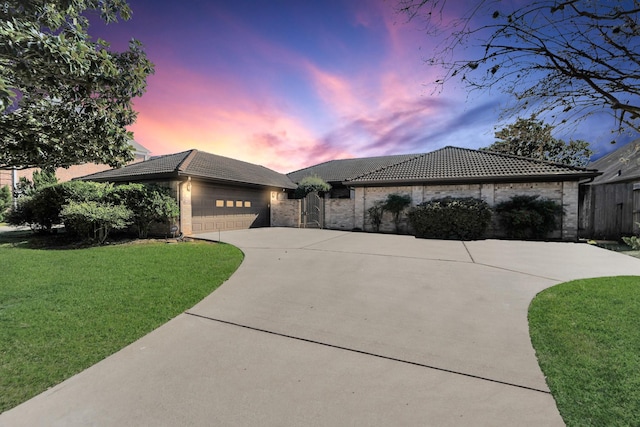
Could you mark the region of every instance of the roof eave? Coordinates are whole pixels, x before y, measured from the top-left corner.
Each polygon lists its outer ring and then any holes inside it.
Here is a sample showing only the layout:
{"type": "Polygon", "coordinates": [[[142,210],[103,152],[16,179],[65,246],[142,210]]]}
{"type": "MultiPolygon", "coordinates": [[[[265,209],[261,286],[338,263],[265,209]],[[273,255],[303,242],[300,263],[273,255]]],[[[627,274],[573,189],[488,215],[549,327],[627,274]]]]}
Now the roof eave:
{"type": "Polygon", "coordinates": [[[585,173],[555,174],[543,175],[520,175],[498,176],[474,177],[428,178],[430,179],[396,179],[376,180],[344,181],[342,185],[349,186],[369,186],[380,185],[384,186],[395,185],[412,185],[421,183],[434,185],[441,184],[464,184],[481,183],[504,182],[539,182],[562,181],[576,181],[585,178],[589,178],[598,176],[602,173],[596,172],[589,172],[585,171],[585,173]]]}

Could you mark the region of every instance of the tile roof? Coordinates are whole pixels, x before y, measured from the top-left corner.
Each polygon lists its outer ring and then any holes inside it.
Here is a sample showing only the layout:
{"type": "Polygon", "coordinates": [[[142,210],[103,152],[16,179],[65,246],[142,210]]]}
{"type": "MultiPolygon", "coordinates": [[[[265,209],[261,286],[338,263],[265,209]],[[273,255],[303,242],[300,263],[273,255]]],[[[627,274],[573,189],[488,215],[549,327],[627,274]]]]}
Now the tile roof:
{"type": "Polygon", "coordinates": [[[295,184],[285,175],[262,166],[200,151],[194,149],[174,154],[153,157],[149,160],[128,165],[122,168],[105,171],[82,177],[83,180],[107,181],[122,181],[134,179],[166,177],[189,176],[202,178],[216,181],[295,189],[295,184]]]}
{"type": "Polygon", "coordinates": [[[432,152],[418,155],[404,161],[377,169],[353,178],[346,180],[348,184],[374,184],[427,181],[438,182],[469,182],[485,180],[519,180],[568,178],[573,179],[595,176],[596,172],[592,170],[539,161],[532,159],[490,152],[448,146],[432,152]]]}
{"type": "Polygon", "coordinates": [[[375,157],[334,160],[312,166],[287,174],[292,181],[297,182],[308,176],[317,175],[327,182],[342,182],[359,176],[369,172],[417,157],[420,154],[405,154],[401,155],[394,155],[375,157]]]}
{"type": "Polygon", "coordinates": [[[602,175],[596,178],[592,184],[602,184],[635,180],[640,180],[640,139],[639,139],[619,148],[612,152],[589,164],[588,167],[602,172],[602,175]]]}

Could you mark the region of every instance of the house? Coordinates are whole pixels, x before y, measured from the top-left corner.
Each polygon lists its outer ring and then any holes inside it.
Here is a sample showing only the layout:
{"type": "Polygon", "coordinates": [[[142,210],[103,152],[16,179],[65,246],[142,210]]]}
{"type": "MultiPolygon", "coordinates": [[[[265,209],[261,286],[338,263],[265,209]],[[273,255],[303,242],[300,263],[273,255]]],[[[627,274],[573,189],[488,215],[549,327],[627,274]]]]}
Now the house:
{"type": "Polygon", "coordinates": [[[617,240],[621,237],[639,233],[640,211],[640,139],[619,148],[588,165],[589,168],[600,170],[602,174],[591,181],[582,186],[580,194],[581,210],[580,235],[587,238],[606,239],[612,239],[617,240]]]}
{"type": "MultiPolygon", "coordinates": [[[[367,210],[377,202],[385,199],[391,193],[410,195],[413,206],[432,199],[446,197],[474,197],[482,199],[492,206],[515,195],[536,195],[556,201],[563,206],[565,212],[560,227],[551,237],[566,240],[576,240],[578,236],[578,198],[579,184],[585,180],[590,180],[599,175],[597,171],[502,154],[449,146],[429,153],[361,159],[350,159],[328,162],[290,173],[289,178],[296,182],[309,175],[317,175],[338,188],[339,195],[345,194],[347,188],[351,196],[349,200],[325,198],[323,221],[326,228],[370,230],[372,226],[368,223],[367,210]]],[[[294,210],[303,208],[296,206],[296,201],[278,200],[279,207],[274,211],[285,211],[289,213],[275,218],[289,220],[271,224],[282,226],[296,226],[291,219],[296,217],[294,210]]],[[[390,221],[380,229],[391,232],[394,228],[390,221]]],[[[493,236],[500,237],[502,232],[494,223],[493,236]]]]}
{"type": "MultiPolygon", "coordinates": [[[[56,168],[55,175],[59,182],[69,181],[75,178],[111,169],[111,166],[104,164],[87,163],[79,165],[73,165],[67,168],[56,168]]],[[[131,140],[130,143],[133,149],[134,159],[131,163],[143,161],[150,158],[150,150],[135,141],[131,140]]],[[[0,187],[7,185],[12,188],[14,182],[13,171],[10,169],[0,169],[0,187]]],[[[16,170],[16,181],[23,177],[32,180],[33,172],[38,169],[32,168],[27,169],[16,170]]]]}
{"type": "Polygon", "coordinates": [[[152,183],[169,188],[179,204],[180,212],[179,227],[182,233],[188,235],[196,233],[267,226],[271,224],[270,215],[271,199],[282,193],[295,188],[295,184],[285,175],[261,166],[192,149],[179,153],[155,157],[145,161],[85,176],[80,179],[91,181],[121,183],[152,183]]]}
{"type": "MultiPolygon", "coordinates": [[[[266,226],[300,227],[311,226],[342,230],[371,230],[366,213],[369,208],[393,193],[410,195],[414,206],[425,201],[448,196],[480,198],[492,206],[515,195],[536,195],[556,201],[562,205],[565,212],[559,229],[550,237],[576,241],[578,234],[578,189],[580,182],[598,177],[597,171],[502,154],[455,147],[446,147],[429,153],[335,160],[319,164],[284,175],[261,166],[194,150],[158,157],[124,167],[86,176],[81,179],[108,182],[143,182],[160,184],[171,189],[181,208],[180,229],[185,234],[266,226]],[[304,199],[291,198],[297,183],[305,177],[316,175],[332,185],[332,190],[322,198],[314,195],[304,199]],[[312,222],[308,217],[317,213],[312,222]]],[[[393,225],[389,221],[381,227],[381,231],[394,231],[393,225]]],[[[490,233],[499,238],[501,231],[497,226],[490,233]]],[[[405,219],[405,231],[410,231],[405,219]]]]}

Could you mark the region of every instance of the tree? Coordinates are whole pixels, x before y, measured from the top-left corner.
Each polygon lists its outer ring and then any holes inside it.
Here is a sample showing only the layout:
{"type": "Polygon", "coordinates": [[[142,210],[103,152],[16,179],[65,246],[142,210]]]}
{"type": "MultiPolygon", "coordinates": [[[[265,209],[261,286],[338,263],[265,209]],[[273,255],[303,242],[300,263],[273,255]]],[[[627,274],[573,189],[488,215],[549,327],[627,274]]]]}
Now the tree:
{"type": "Polygon", "coordinates": [[[494,133],[497,141],[482,150],[521,156],[573,166],[583,167],[587,165],[593,152],[589,149],[589,143],[581,140],[572,140],[567,143],[562,140],[554,138],[551,133],[555,128],[532,116],[528,119],[519,118],[513,123],[494,133]]]}
{"type": "Polygon", "coordinates": [[[399,233],[400,219],[400,215],[406,208],[410,206],[411,202],[411,196],[407,195],[393,194],[389,194],[385,200],[384,204],[382,205],[382,209],[392,214],[395,227],[396,233],[399,233]]]}
{"type": "Polygon", "coordinates": [[[131,11],[125,0],[50,0],[46,2],[31,0],[6,0],[0,9],[0,167],[28,168],[32,167],[53,168],[88,162],[103,163],[116,167],[134,159],[129,142],[133,136],[125,128],[135,122],[136,114],[132,108],[132,98],[142,95],[146,89],[146,78],[153,70],[153,64],[148,60],[140,42],[131,39],[128,50],[120,53],[110,51],[108,43],[100,39],[93,42],[87,32],[89,25],[86,13],[97,11],[106,23],[117,22],[118,18],[129,19],[131,11]]]}
{"type": "Polygon", "coordinates": [[[443,68],[443,74],[436,83],[441,85],[457,77],[471,88],[487,89],[496,87],[513,96],[515,101],[507,115],[521,114],[523,110],[535,113],[548,112],[552,115],[561,114],[563,123],[571,118],[577,120],[605,110],[616,116],[616,130],[640,130],[640,79],[637,72],[640,65],[640,8],[635,0],[603,1],[577,0],[538,0],[514,4],[493,0],[481,0],[466,3],[452,0],[399,0],[399,9],[409,14],[410,19],[423,19],[427,33],[441,42],[428,63],[443,68]],[[467,12],[459,13],[463,5],[467,12]]]}
{"type": "Polygon", "coordinates": [[[0,222],[3,222],[5,219],[5,215],[10,207],[12,200],[12,194],[9,186],[5,185],[5,186],[0,187],[0,222]]]}
{"type": "Polygon", "coordinates": [[[320,177],[316,175],[311,175],[303,178],[298,184],[298,186],[295,191],[295,196],[299,198],[304,198],[308,194],[312,192],[326,192],[331,189],[331,185],[327,183],[320,177]]]}

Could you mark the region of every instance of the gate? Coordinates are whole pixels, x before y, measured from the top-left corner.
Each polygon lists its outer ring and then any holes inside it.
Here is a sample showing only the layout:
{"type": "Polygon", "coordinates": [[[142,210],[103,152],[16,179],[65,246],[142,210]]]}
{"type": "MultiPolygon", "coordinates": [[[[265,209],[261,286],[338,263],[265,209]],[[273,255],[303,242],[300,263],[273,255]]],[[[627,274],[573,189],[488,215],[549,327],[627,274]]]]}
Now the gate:
{"type": "Polygon", "coordinates": [[[310,192],[302,201],[301,219],[300,223],[303,228],[323,228],[324,224],[324,207],[323,198],[316,192],[310,192]]]}

